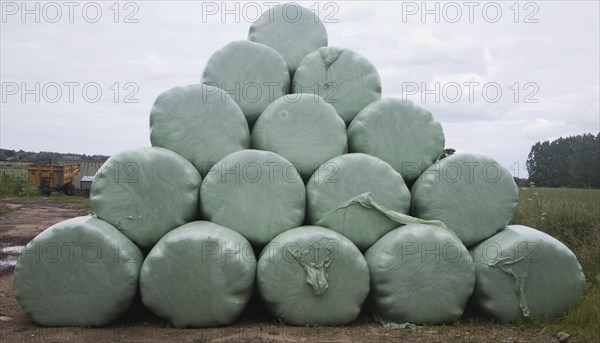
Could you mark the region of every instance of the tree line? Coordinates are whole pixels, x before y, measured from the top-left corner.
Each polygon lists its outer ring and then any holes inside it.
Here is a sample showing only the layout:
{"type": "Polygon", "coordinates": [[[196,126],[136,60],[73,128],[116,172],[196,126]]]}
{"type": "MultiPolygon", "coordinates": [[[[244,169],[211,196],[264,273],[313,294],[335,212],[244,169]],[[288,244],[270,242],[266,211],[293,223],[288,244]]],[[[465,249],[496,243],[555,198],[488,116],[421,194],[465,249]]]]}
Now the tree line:
{"type": "Polygon", "coordinates": [[[19,150],[18,151],[6,149],[0,149],[0,161],[22,162],[29,163],[49,163],[54,160],[63,160],[67,159],[80,160],[106,160],[109,156],[99,155],[92,155],[68,153],[46,152],[47,151],[34,152],[19,150]]]}
{"type": "Polygon", "coordinates": [[[526,161],[526,167],[529,174],[529,181],[534,182],[536,186],[555,187],[594,188],[600,188],[600,132],[595,136],[589,133],[584,135],[571,136],[550,141],[538,142],[533,145],[526,161]]]}

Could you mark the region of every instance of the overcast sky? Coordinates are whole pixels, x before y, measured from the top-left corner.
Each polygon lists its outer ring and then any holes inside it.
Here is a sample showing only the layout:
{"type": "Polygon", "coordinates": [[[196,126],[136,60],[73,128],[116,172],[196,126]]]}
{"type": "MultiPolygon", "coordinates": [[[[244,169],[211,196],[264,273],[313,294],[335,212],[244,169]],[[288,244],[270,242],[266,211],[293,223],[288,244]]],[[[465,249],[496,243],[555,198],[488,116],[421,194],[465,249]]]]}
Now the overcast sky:
{"type": "MultiPolygon", "coordinates": [[[[318,11],[328,31],[329,45],[352,49],[370,59],[381,74],[384,97],[405,97],[431,111],[444,128],[447,147],[490,155],[509,169],[520,168],[517,175],[525,176],[524,163],[531,146],[538,141],[590,132],[595,134],[600,130],[599,89],[599,5],[597,1],[575,2],[470,2],[428,2],[425,9],[420,2],[343,2],[299,3],[318,11]]],[[[272,2],[228,3],[224,9],[221,1],[207,3],[154,1],[112,2],[29,2],[24,9],[20,2],[2,1],[1,46],[1,71],[2,91],[0,140],[1,148],[95,154],[110,154],[129,148],[149,145],[149,112],[157,95],[174,86],[198,83],[206,62],[213,52],[231,41],[246,39],[250,23],[257,18],[258,10],[266,10],[272,2]]]]}

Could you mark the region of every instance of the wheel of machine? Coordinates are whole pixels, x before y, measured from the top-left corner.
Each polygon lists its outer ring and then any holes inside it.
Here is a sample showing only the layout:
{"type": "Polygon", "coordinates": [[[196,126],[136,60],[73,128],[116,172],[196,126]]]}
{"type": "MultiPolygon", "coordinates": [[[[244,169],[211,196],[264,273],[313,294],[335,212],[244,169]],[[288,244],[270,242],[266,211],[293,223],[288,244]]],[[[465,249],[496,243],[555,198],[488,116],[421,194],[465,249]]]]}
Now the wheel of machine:
{"type": "Polygon", "coordinates": [[[41,196],[42,195],[47,196],[51,194],[51,192],[49,188],[45,186],[41,186],[39,191],[40,191],[41,196]]]}
{"type": "Polygon", "coordinates": [[[75,194],[75,186],[71,183],[68,184],[64,186],[64,190],[65,194],[71,196],[75,194]]]}
{"type": "Polygon", "coordinates": [[[49,186],[49,182],[48,178],[41,177],[40,182],[39,191],[41,195],[47,196],[51,194],[51,190],[49,186]]]}

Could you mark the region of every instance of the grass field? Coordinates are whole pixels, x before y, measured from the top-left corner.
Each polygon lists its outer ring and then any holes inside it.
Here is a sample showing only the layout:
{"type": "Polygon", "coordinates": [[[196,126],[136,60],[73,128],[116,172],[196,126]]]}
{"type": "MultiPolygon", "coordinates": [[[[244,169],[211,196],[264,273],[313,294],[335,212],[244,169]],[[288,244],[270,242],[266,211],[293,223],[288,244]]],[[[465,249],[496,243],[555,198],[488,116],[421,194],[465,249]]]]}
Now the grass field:
{"type": "Polygon", "coordinates": [[[536,320],[521,324],[527,328],[539,328],[557,332],[564,331],[577,337],[577,341],[588,342],[600,342],[600,189],[581,189],[521,188],[518,210],[510,223],[529,226],[545,232],[560,240],[574,252],[581,264],[586,277],[586,289],[584,297],[580,305],[561,318],[553,320],[536,320]]]}
{"type": "Polygon", "coordinates": [[[37,189],[27,184],[27,163],[11,162],[0,162],[0,197],[17,196],[32,196],[38,193],[37,189]]]}
{"type": "Polygon", "coordinates": [[[520,193],[520,199],[518,209],[511,223],[529,226],[545,232],[558,239],[570,248],[577,256],[586,275],[587,280],[596,286],[600,285],[600,190],[579,189],[521,188],[520,193]]]}

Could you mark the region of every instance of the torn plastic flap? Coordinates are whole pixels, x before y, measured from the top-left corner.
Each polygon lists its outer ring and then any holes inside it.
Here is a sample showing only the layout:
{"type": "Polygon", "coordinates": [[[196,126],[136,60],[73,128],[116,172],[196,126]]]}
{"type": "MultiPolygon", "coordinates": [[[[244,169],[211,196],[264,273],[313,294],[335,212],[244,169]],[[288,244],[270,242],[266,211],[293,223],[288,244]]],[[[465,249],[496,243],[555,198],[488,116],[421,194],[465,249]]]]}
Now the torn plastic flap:
{"type": "Polygon", "coordinates": [[[426,220],[414,217],[388,209],[382,205],[378,204],[372,197],[370,192],[367,192],[354,197],[326,214],[329,215],[336,211],[350,206],[356,204],[358,204],[368,209],[374,209],[387,217],[393,221],[403,225],[412,224],[426,224],[441,227],[450,231],[451,231],[444,223],[438,220],[426,220]]]}
{"type": "Polygon", "coordinates": [[[327,290],[328,286],[326,269],[330,266],[335,251],[331,243],[331,239],[323,238],[316,243],[311,245],[308,250],[303,250],[297,249],[293,251],[288,247],[289,252],[304,269],[306,276],[306,283],[308,283],[312,289],[315,295],[321,295],[327,290]],[[314,257],[318,262],[310,261],[308,260],[311,253],[311,249],[314,257]],[[321,256],[325,256],[322,259],[321,256]]]}
{"type": "Polygon", "coordinates": [[[488,266],[496,267],[509,274],[515,279],[515,292],[519,300],[519,306],[525,319],[530,317],[530,312],[525,294],[525,283],[528,276],[528,268],[529,264],[526,256],[522,256],[516,259],[512,259],[509,257],[500,258],[494,262],[490,262],[488,266]],[[519,264],[522,260],[524,262],[519,264]]]}

